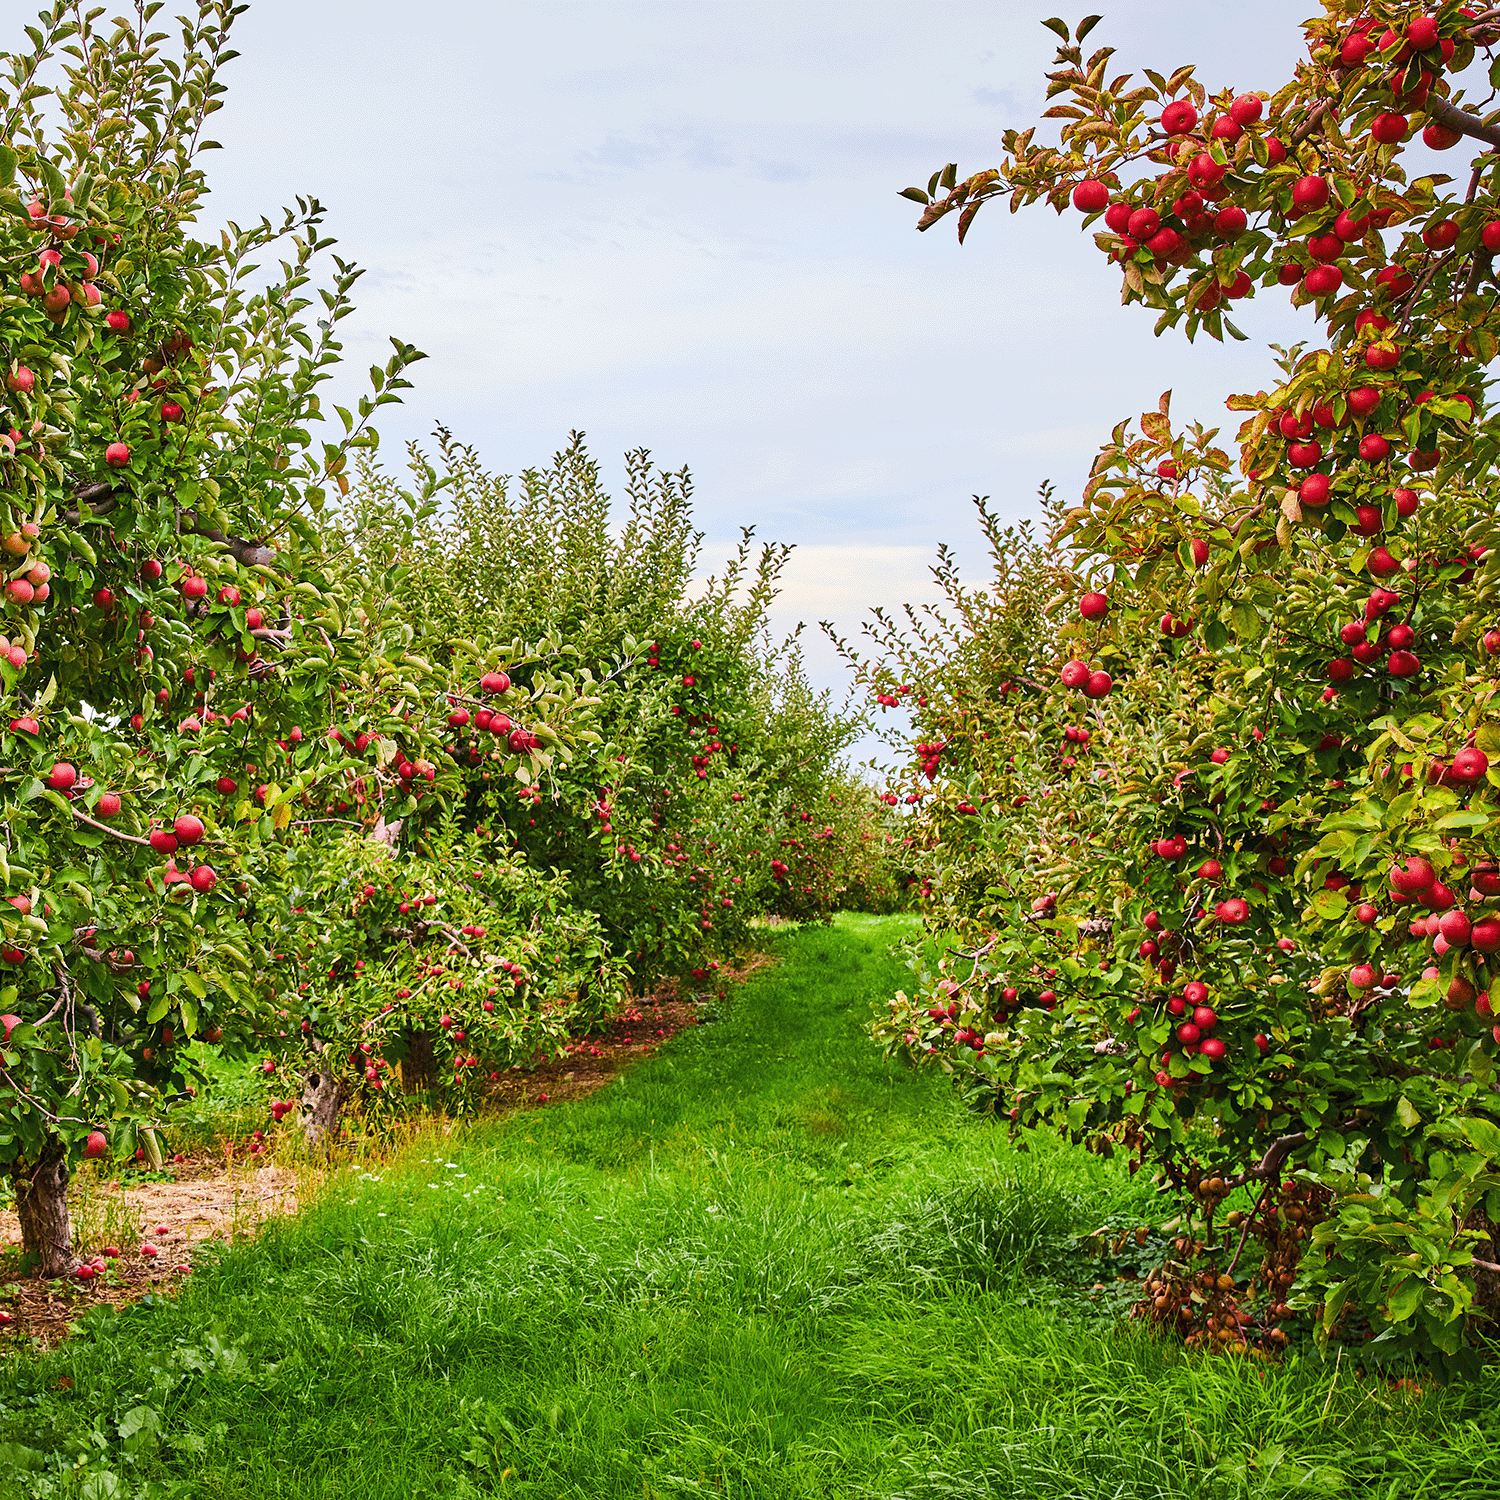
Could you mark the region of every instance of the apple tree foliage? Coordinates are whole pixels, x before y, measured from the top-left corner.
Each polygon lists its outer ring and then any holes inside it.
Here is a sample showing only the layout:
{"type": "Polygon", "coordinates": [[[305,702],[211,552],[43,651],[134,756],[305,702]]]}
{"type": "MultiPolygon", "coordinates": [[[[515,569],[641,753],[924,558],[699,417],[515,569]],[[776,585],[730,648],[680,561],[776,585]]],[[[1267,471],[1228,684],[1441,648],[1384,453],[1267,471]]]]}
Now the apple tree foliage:
{"type": "Polygon", "coordinates": [[[606,533],[607,506],[576,449],[501,517],[485,514],[496,488],[453,450],[442,475],[422,461],[406,487],[379,481],[373,418],[404,391],[417,350],[399,341],[352,410],[326,398],[359,270],[334,256],[314,199],[275,220],[203,233],[209,117],[220,107],[234,6],[214,0],[167,24],[152,0],[125,22],[58,0],[0,61],[0,978],[0,1161],[17,1197],[25,1246],[49,1274],[71,1268],[67,1175],[80,1155],[160,1155],[162,1121],[194,1082],[192,1040],[260,1059],[278,1093],[303,1070],[309,1123],[323,1136],[350,1096],[375,1110],[436,1088],[465,1101],[498,1069],[532,1057],[598,1017],[630,982],[715,961],[777,893],[771,848],[793,795],[807,805],[846,795],[839,859],[801,877],[802,914],[823,914],[868,861],[876,804],[836,768],[851,728],[816,697],[762,638],[779,552],[687,598],[695,549],[684,480],[635,471],[641,507],[618,544],[606,533]]]}
{"type": "Polygon", "coordinates": [[[1322,1337],[1452,1364],[1500,1309],[1500,1116],[1492,990],[1500,949],[1500,571],[1493,472],[1500,429],[1486,398],[1498,340],[1493,253],[1500,249],[1500,122],[1465,101],[1500,76],[1495,15],[1459,6],[1324,4],[1291,78],[1272,90],[1207,92],[1189,67],[1132,78],[1062,23],[1046,118],[1062,122],[1056,145],[1007,131],[1003,165],[962,179],[951,166],[918,190],[924,228],[956,212],[961,237],[992,198],[1082,213],[1128,304],[1155,311],[1157,329],[1239,337],[1228,312],[1237,298],[1291,295],[1322,343],[1279,352],[1266,389],[1230,400],[1243,419],[1233,437],[1173,418],[1168,400],[1111,434],[1076,505],[1045,504],[1043,535],[988,528],[998,567],[992,589],[966,590],[946,566],[944,605],[905,623],[877,618],[854,660],[878,693],[915,687],[908,860],[947,955],[876,1029],[891,1047],[953,1067],[1018,1126],[1052,1125],[1108,1154],[1122,1147],[1179,1200],[1171,1258],[1149,1282],[1141,1313],[1211,1348],[1284,1343],[1287,1317],[1310,1311],[1322,1337]]]}

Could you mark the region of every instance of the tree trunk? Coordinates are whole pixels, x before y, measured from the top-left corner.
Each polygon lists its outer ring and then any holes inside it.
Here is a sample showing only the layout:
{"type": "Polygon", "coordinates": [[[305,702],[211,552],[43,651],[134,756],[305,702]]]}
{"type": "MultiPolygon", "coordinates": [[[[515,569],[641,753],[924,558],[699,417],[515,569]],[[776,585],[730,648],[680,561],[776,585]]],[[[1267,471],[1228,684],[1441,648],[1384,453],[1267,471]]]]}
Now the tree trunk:
{"type": "Polygon", "coordinates": [[[71,1245],[71,1224],[67,1201],[67,1188],[70,1176],[65,1145],[54,1137],[49,1137],[36,1164],[18,1162],[13,1169],[12,1182],[22,1237],[23,1254],[37,1265],[40,1276],[54,1278],[71,1274],[79,1263],[71,1245]]]}
{"type": "Polygon", "coordinates": [[[339,1125],[339,1113],[348,1096],[348,1084],[332,1071],[314,1071],[305,1075],[302,1102],[304,1132],[309,1143],[326,1151],[337,1137],[339,1125]]]}
{"type": "Polygon", "coordinates": [[[400,1061],[401,1076],[403,1091],[408,1095],[427,1091],[436,1085],[436,1075],[433,1036],[429,1031],[408,1029],[404,1034],[406,1049],[400,1061]]]}

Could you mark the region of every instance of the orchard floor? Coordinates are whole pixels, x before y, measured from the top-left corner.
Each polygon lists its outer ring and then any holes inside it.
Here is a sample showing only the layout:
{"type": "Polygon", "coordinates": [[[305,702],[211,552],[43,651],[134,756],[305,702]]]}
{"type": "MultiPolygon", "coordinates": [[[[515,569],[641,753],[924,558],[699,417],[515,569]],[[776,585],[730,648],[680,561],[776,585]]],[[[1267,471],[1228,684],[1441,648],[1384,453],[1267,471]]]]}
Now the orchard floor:
{"type": "Polygon", "coordinates": [[[194,1497],[371,1500],[503,1495],[558,1500],[646,1497],[1065,1500],[1310,1496],[1500,1500],[1500,1376],[1446,1388],[1365,1378],[1302,1353],[1281,1364],[1188,1356],[1122,1320],[1131,1285],[1080,1251],[1090,1230],[1149,1221],[1146,1193],[1110,1164],[1051,1145],[1019,1154],[991,1124],[966,1117],[944,1083],[883,1062],[860,1027],[906,976],[888,950],[907,920],[846,917],[833,929],[776,934],[780,965],[754,976],[715,1023],[690,1030],[599,1092],[420,1143],[387,1168],[343,1173],[295,1217],[273,1221],[258,1239],[203,1256],[178,1299],[92,1313],[58,1350],[0,1364],[0,1499],[194,1497]]]}

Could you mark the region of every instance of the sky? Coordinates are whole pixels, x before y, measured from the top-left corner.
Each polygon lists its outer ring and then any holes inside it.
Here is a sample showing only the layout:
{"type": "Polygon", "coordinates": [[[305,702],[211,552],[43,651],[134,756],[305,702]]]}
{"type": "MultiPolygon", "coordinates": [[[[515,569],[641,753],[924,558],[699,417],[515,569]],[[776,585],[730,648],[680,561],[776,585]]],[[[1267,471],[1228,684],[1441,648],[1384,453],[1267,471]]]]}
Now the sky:
{"type": "MultiPolygon", "coordinates": [[[[625,450],[645,446],[664,467],[692,469],[708,570],[728,552],[743,525],[795,547],[776,624],[829,619],[852,635],[871,607],[933,598],[928,566],[939,543],[950,543],[976,583],[986,570],[969,497],[986,494],[1006,517],[1030,515],[1043,480],[1075,495],[1109,429],[1174,388],[1174,416],[1225,422],[1224,395],[1272,382],[1266,343],[1310,336],[1277,293],[1240,306],[1246,345],[1152,339],[1150,314],[1119,307],[1119,280],[1070,212],[984,210],[961,249],[948,220],[923,236],[899,191],[955,160],[961,174],[999,163],[1001,130],[1037,122],[1056,39],[1039,24],[1058,0],[799,0],[525,0],[424,0],[255,0],[238,23],[226,105],[216,116],[206,219],[253,220],[309,193],[322,201],[339,253],[368,268],[344,332],[352,373],[388,356],[390,334],[424,349],[414,392],[380,424],[388,459],[442,422],[504,474],[542,463],[578,428],[614,482],[625,450]]],[[[1087,44],[1116,46],[1120,72],[1196,61],[1208,87],[1275,88],[1291,73],[1307,1],[1265,0],[1251,12],[1198,3],[1112,5],[1087,44]]],[[[816,682],[842,691],[847,680],[831,649],[814,639],[809,658],[816,682]]]]}

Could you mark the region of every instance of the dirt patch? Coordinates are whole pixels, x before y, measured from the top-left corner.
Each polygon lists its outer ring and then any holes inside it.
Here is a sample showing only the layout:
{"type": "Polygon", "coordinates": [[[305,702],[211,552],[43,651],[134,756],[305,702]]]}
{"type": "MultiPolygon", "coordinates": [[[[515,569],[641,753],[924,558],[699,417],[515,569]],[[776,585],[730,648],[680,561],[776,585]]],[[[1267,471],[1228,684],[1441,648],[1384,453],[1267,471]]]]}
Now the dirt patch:
{"type": "Polygon", "coordinates": [[[94,1268],[92,1278],[50,1281],[20,1275],[19,1225],[13,1212],[0,1212],[0,1316],[8,1321],[0,1330],[0,1346],[24,1339],[48,1347],[67,1335],[75,1318],[97,1303],[122,1304],[174,1286],[191,1272],[194,1249],[207,1242],[220,1244],[255,1233],[267,1219],[296,1211],[298,1174],[289,1168],[272,1165],[226,1165],[224,1159],[204,1155],[177,1162],[143,1180],[92,1181],[79,1178],[70,1197],[76,1251],[94,1268]]]}
{"type": "MultiPolygon", "coordinates": [[[[19,1225],[13,1212],[0,1211],[0,1351],[24,1342],[49,1347],[68,1335],[75,1320],[91,1306],[103,1302],[119,1305],[174,1288],[191,1272],[194,1248],[254,1235],[269,1218],[293,1214],[315,1185],[315,1175],[242,1153],[263,1149],[256,1141],[216,1153],[205,1151],[169,1162],[160,1173],[127,1173],[124,1181],[95,1179],[86,1171],[75,1178],[70,1197],[76,1251],[99,1269],[90,1279],[49,1281],[20,1275],[19,1225]]],[[[670,985],[626,1005],[598,1034],[572,1042],[563,1058],[505,1072],[486,1094],[487,1115],[575,1099],[603,1087],[634,1062],[650,1056],[679,1031],[702,1024],[718,993],[670,985]]],[[[718,972],[716,985],[735,984],[776,961],[771,955],[753,954],[718,972]]]]}

